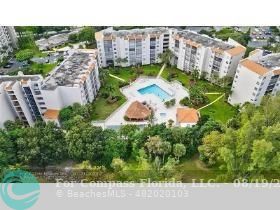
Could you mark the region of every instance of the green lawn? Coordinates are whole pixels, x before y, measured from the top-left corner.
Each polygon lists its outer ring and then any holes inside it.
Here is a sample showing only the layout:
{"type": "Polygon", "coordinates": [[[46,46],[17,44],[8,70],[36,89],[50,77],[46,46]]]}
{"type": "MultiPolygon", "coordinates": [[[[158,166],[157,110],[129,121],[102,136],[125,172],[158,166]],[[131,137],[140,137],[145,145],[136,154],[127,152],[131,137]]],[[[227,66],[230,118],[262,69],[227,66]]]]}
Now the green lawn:
{"type": "Polygon", "coordinates": [[[140,67],[142,68],[144,72],[143,74],[146,76],[157,76],[157,75],[159,72],[162,66],[163,65],[148,65],[140,67]]]}
{"type": "MultiPolygon", "coordinates": [[[[234,116],[235,116],[237,112],[236,108],[232,106],[226,102],[224,97],[222,97],[222,98],[211,105],[201,110],[200,111],[201,115],[208,115],[212,117],[214,119],[224,124],[225,123],[234,116]]],[[[210,103],[222,95],[207,95],[210,101],[210,103]]]]}
{"type": "MultiPolygon", "coordinates": [[[[135,67],[116,67],[115,69],[111,68],[109,68],[109,72],[114,75],[126,80],[127,81],[129,82],[132,79],[137,77],[137,68],[135,67]]],[[[163,65],[159,65],[155,64],[156,65],[147,65],[139,67],[143,72],[141,75],[148,76],[157,76],[162,66],[163,65]]]]}
{"type": "MultiPolygon", "coordinates": [[[[105,120],[109,115],[126,101],[126,100],[123,94],[120,92],[118,84],[121,82],[116,79],[111,77],[108,77],[105,82],[105,84],[109,84],[113,86],[114,88],[113,95],[122,97],[121,98],[121,99],[116,102],[112,104],[110,104],[106,101],[107,100],[99,95],[94,101],[92,105],[94,110],[93,112],[92,119],[95,120],[105,120]]],[[[105,86],[101,87],[100,92],[104,91],[105,86]]]]}
{"type": "MultiPolygon", "coordinates": [[[[176,74],[177,76],[174,78],[172,79],[177,80],[180,82],[186,87],[190,87],[190,75],[176,68],[168,67],[166,67],[162,73],[161,76],[162,77],[165,79],[167,79],[169,74],[171,73],[171,72],[176,74]]],[[[202,80],[200,80],[195,84],[200,86],[206,90],[206,92],[223,92],[223,89],[220,87],[216,85],[210,83],[210,82],[202,80]]]]}
{"type": "Polygon", "coordinates": [[[56,67],[57,63],[49,64],[42,64],[32,63],[29,68],[30,68],[30,73],[35,74],[43,74],[41,75],[45,76],[56,67]]]}
{"type": "Polygon", "coordinates": [[[211,168],[207,168],[203,162],[199,160],[198,156],[197,155],[192,158],[187,160],[181,160],[181,162],[176,168],[176,169],[181,175],[182,182],[187,183],[195,182],[199,183],[200,182],[207,182],[207,180],[214,179],[216,179],[217,176],[221,174],[221,173],[222,172],[217,169],[211,168]]]}
{"type": "Polygon", "coordinates": [[[110,68],[109,71],[110,73],[127,81],[131,81],[129,80],[133,78],[136,77],[136,71],[133,69],[129,67],[123,67],[115,70],[110,68]]]}

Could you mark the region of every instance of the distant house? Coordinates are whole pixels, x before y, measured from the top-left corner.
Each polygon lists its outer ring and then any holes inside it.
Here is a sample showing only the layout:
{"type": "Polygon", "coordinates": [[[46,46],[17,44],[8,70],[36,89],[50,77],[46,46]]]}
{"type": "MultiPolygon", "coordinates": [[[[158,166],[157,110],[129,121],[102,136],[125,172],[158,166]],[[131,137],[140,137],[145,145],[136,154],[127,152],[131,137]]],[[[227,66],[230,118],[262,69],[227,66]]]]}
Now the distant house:
{"type": "Polygon", "coordinates": [[[181,127],[191,127],[195,125],[196,125],[199,120],[200,115],[198,111],[196,109],[190,108],[177,108],[177,112],[176,117],[177,121],[177,125],[181,127]]]}

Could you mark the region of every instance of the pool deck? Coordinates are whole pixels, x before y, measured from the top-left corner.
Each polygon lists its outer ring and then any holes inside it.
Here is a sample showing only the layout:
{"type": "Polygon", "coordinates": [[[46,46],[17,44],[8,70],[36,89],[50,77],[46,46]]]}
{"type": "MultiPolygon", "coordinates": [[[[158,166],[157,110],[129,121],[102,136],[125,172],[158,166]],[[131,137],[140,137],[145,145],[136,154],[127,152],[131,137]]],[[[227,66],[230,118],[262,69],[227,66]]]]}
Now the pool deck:
{"type": "Polygon", "coordinates": [[[107,119],[103,121],[93,122],[93,125],[98,126],[105,128],[116,128],[122,125],[131,124],[135,124],[140,126],[144,126],[150,123],[148,121],[134,122],[129,122],[124,120],[124,116],[126,111],[132,102],[136,101],[142,102],[146,102],[146,104],[153,108],[154,112],[154,123],[158,124],[166,122],[171,118],[176,123],[176,111],[178,107],[183,107],[178,103],[181,99],[189,95],[187,89],[183,87],[180,83],[176,81],[172,82],[168,82],[162,78],[150,77],[140,77],[131,84],[120,89],[127,99],[127,101],[110,115],[107,119]],[[157,96],[153,94],[142,94],[137,91],[142,88],[143,88],[155,84],[170,95],[171,95],[171,99],[175,98],[176,103],[173,107],[167,108],[162,100],[157,96]]]}

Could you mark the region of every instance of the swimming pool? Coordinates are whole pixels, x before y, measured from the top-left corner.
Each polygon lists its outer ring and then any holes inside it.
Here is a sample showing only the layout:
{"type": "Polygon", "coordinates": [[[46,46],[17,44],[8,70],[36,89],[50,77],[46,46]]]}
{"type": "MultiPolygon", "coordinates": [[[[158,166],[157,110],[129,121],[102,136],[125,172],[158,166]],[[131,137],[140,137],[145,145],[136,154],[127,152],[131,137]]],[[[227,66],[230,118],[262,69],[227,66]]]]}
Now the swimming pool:
{"type": "Polygon", "coordinates": [[[138,92],[143,95],[146,94],[153,94],[158,97],[162,100],[164,101],[169,100],[171,99],[171,95],[170,95],[165,91],[158,86],[159,85],[153,84],[151,85],[150,85],[146,87],[139,89],[138,92]]]}

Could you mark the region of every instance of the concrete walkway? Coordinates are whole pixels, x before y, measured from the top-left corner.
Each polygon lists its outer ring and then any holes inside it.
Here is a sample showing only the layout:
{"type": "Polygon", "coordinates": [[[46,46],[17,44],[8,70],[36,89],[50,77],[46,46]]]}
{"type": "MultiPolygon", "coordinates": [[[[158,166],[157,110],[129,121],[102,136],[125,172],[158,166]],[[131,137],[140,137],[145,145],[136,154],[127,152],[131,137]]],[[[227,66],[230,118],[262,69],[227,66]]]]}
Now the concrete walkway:
{"type": "Polygon", "coordinates": [[[163,71],[166,66],[166,64],[164,64],[158,74],[157,77],[158,79],[160,77],[163,71]]]}
{"type": "Polygon", "coordinates": [[[123,79],[112,74],[109,74],[109,76],[119,80],[123,82],[125,82],[127,81],[123,79]]]}
{"type": "Polygon", "coordinates": [[[199,111],[211,105],[219,100],[226,95],[224,94],[222,94],[222,95],[210,103],[198,109],[198,111],[199,111]]]}
{"type": "Polygon", "coordinates": [[[204,94],[208,95],[219,95],[223,93],[221,92],[211,92],[207,93],[204,94]]]}

